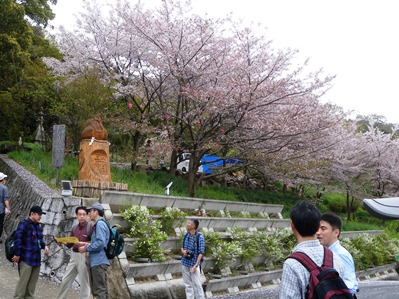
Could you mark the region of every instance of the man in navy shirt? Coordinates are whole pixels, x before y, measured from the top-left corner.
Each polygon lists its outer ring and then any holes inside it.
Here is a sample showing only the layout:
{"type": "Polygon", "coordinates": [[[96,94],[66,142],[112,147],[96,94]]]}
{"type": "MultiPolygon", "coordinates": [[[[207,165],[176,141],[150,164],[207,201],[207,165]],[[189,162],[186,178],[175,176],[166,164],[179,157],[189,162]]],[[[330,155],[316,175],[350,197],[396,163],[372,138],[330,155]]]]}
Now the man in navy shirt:
{"type": "Polygon", "coordinates": [[[43,232],[39,223],[44,213],[40,206],[32,206],[30,210],[29,217],[18,225],[14,241],[15,251],[14,257],[12,258],[13,262],[18,263],[18,268],[20,277],[14,295],[14,299],[34,298],[35,289],[39,277],[41,262],[41,250],[44,249],[44,254],[49,255],[49,250],[43,239],[43,232]]]}

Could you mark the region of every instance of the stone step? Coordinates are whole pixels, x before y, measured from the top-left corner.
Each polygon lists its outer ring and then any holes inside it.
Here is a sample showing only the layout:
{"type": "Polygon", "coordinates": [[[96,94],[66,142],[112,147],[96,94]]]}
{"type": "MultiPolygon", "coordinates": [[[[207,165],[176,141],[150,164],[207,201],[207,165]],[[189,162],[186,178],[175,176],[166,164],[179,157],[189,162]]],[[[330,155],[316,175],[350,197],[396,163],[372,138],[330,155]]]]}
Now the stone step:
{"type": "Polygon", "coordinates": [[[132,206],[144,206],[155,209],[161,209],[167,207],[175,207],[184,211],[189,210],[202,209],[208,211],[216,211],[225,210],[233,212],[246,212],[259,214],[262,213],[269,215],[273,214],[277,215],[281,214],[284,205],[250,203],[230,201],[217,200],[194,198],[160,195],[142,194],[130,192],[105,191],[100,203],[109,204],[112,211],[118,213],[122,210],[132,206]]]}
{"type": "Polygon", "coordinates": [[[212,292],[222,292],[227,290],[236,288],[237,290],[244,289],[253,288],[255,285],[259,287],[267,283],[273,283],[271,282],[279,283],[281,278],[282,273],[282,269],[272,271],[262,272],[250,273],[246,275],[235,276],[209,280],[207,283],[206,290],[208,296],[212,292]]]}
{"type": "MultiPolygon", "coordinates": [[[[200,224],[200,230],[204,228],[211,229],[215,231],[226,231],[228,228],[235,227],[245,230],[252,228],[256,228],[258,230],[271,230],[279,228],[288,228],[290,225],[290,220],[286,219],[276,219],[254,218],[232,218],[210,217],[186,216],[185,219],[195,219],[199,220],[200,224]]],[[[110,225],[119,225],[125,228],[129,228],[128,222],[123,218],[121,214],[114,214],[110,221],[110,225]]],[[[155,219],[161,219],[162,216],[156,215],[151,217],[155,219]]]]}

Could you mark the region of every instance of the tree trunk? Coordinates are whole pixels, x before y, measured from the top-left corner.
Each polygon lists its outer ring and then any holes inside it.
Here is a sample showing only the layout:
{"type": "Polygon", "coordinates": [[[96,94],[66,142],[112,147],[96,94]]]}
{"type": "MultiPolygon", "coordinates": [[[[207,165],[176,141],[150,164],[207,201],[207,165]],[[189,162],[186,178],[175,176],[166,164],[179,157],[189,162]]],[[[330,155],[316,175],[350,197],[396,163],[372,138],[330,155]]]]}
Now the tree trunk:
{"type": "Polygon", "coordinates": [[[350,221],[351,215],[350,202],[349,204],[350,196],[350,190],[349,188],[345,189],[347,190],[346,199],[347,217],[347,220],[350,221]]]}
{"type": "Polygon", "coordinates": [[[170,166],[169,173],[173,175],[175,175],[177,167],[177,160],[178,154],[176,150],[174,148],[171,155],[170,164],[170,166]]]}
{"type": "Polygon", "coordinates": [[[133,146],[132,157],[131,166],[131,170],[135,170],[137,163],[137,159],[139,152],[139,148],[141,136],[141,134],[140,132],[136,130],[132,135],[133,139],[133,146]]]}
{"type": "Polygon", "coordinates": [[[197,172],[200,165],[200,160],[202,156],[195,152],[193,152],[192,151],[189,165],[188,178],[188,186],[189,196],[192,197],[196,197],[197,195],[197,188],[200,182],[201,178],[197,176],[197,172]]]}

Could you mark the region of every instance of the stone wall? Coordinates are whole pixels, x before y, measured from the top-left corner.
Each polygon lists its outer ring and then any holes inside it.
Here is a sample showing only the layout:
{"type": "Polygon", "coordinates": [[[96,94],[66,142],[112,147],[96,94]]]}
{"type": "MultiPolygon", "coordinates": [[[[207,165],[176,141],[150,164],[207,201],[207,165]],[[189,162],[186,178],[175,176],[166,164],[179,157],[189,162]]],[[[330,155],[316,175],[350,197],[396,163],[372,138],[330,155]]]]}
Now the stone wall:
{"type": "MultiPolygon", "coordinates": [[[[10,217],[5,220],[4,227],[4,231],[5,235],[9,235],[12,231],[16,229],[20,221],[27,218],[31,205],[39,205],[47,214],[43,216],[41,221],[46,242],[49,246],[50,252],[49,256],[45,256],[42,250],[42,265],[40,271],[41,276],[45,276],[50,277],[53,282],[61,282],[62,276],[64,275],[66,266],[69,261],[70,250],[63,246],[58,246],[52,237],[69,236],[72,227],[76,220],[75,213],[75,207],[82,205],[90,205],[99,199],[84,199],[76,197],[61,197],[61,190],[55,191],[50,188],[40,180],[16,162],[10,159],[5,155],[0,155],[0,171],[8,175],[7,185],[9,189],[10,204],[12,213],[10,217]]],[[[129,298],[129,293],[117,258],[111,261],[111,266],[108,272],[110,299],[117,298],[129,298]]],[[[76,281],[74,287],[79,287],[76,281]]]]}
{"type": "Polygon", "coordinates": [[[75,220],[75,208],[81,204],[81,198],[62,197],[59,192],[54,191],[40,180],[14,161],[4,155],[0,155],[0,171],[8,175],[7,185],[9,189],[10,204],[12,213],[10,217],[5,219],[4,228],[5,234],[8,235],[17,228],[19,222],[28,217],[29,213],[30,207],[34,205],[39,205],[47,214],[43,216],[41,221],[45,240],[49,247],[51,254],[47,257],[42,253],[42,260],[41,275],[51,277],[53,281],[59,282],[65,271],[66,266],[69,260],[69,250],[59,246],[53,241],[53,237],[64,236],[68,236],[75,220]]]}

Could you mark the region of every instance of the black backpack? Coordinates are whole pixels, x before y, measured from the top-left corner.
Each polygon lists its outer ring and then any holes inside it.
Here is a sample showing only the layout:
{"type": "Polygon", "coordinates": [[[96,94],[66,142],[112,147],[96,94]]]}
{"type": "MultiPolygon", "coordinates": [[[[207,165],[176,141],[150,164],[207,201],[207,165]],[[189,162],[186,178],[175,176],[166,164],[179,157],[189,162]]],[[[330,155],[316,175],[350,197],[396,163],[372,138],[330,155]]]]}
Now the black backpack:
{"type": "Polygon", "coordinates": [[[298,260],[310,273],[309,283],[306,290],[306,299],[327,299],[331,298],[335,299],[342,298],[353,298],[349,290],[337,271],[333,267],[333,252],[328,248],[323,246],[324,248],[324,256],[323,263],[319,268],[309,256],[302,252],[295,252],[288,257],[298,260]]]}
{"type": "MultiPolygon", "coordinates": [[[[15,255],[14,240],[16,233],[17,230],[15,230],[6,238],[5,243],[5,254],[8,261],[13,262],[12,259],[14,256],[15,255]]],[[[28,228],[26,227],[24,231],[24,235],[28,228]]]]}
{"type": "Polygon", "coordinates": [[[109,229],[110,233],[110,235],[108,243],[106,248],[104,248],[106,255],[108,259],[112,259],[117,256],[119,256],[122,252],[124,248],[124,237],[120,234],[116,228],[117,227],[116,225],[112,226],[112,229],[109,225],[108,222],[102,218],[100,220],[104,221],[107,225],[109,229]]]}
{"type": "Polygon", "coordinates": [[[15,254],[14,241],[14,237],[16,233],[16,230],[6,238],[5,243],[5,251],[6,257],[8,261],[13,262],[12,259],[13,258],[15,254]]]}

